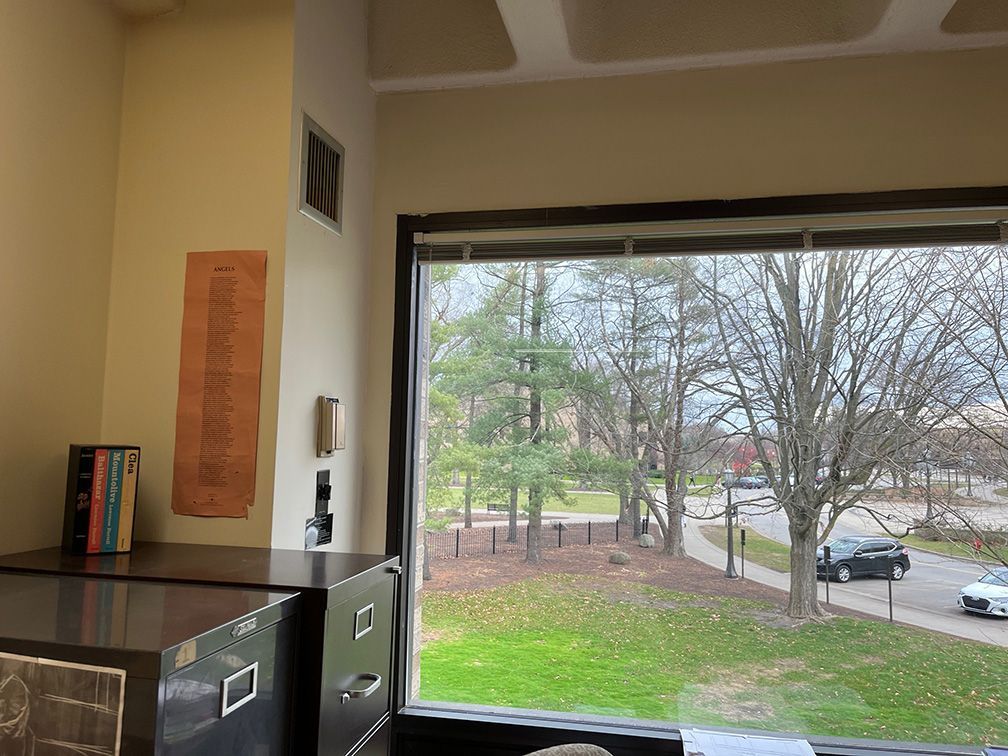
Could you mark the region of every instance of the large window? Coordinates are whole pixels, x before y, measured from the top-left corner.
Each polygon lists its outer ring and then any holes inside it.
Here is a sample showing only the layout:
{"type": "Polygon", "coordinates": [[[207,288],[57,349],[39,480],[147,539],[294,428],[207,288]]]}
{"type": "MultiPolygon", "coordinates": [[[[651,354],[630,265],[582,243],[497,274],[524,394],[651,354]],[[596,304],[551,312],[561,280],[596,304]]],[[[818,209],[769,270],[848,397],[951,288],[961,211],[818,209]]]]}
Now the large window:
{"type": "Polygon", "coordinates": [[[413,489],[416,575],[410,701],[481,706],[835,737],[973,745],[1008,742],[1008,591],[997,577],[1008,558],[1008,250],[990,239],[991,225],[974,241],[926,243],[920,232],[845,231],[847,242],[814,243],[814,234],[799,232],[795,249],[781,246],[787,235],[726,237],[573,239],[478,244],[452,241],[421,254],[416,341],[416,485],[413,489]]]}

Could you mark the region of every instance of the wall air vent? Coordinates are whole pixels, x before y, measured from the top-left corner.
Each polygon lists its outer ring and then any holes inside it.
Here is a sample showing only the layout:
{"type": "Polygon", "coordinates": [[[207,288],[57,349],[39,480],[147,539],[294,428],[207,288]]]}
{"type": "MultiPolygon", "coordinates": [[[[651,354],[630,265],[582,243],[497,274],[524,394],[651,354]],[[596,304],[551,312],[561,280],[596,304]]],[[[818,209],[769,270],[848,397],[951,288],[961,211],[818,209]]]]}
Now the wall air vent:
{"type": "Polygon", "coordinates": [[[299,207],[300,212],[338,234],[342,233],[342,215],[343,181],[345,155],[343,146],[305,114],[303,120],[301,139],[300,186],[299,207]]]}

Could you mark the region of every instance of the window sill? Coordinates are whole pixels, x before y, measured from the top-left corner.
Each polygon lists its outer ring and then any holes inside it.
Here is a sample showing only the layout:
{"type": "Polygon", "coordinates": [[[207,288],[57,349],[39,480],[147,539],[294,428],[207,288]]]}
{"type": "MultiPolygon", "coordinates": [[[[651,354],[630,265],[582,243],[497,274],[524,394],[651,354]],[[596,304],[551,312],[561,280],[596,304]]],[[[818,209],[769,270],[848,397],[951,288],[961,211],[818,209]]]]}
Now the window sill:
{"type": "MultiPolygon", "coordinates": [[[[682,754],[678,726],[645,720],[636,721],[587,715],[549,713],[540,711],[424,701],[403,707],[392,722],[399,754],[426,754],[425,745],[435,747],[428,752],[444,754],[470,753],[474,744],[494,743],[496,753],[523,754],[535,749],[575,740],[591,742],[606,748],[618,756],[622,754],[682,754]]],[[[806,737],[818,756],[974,756],[984,753],[982,748],[975,747],[822,737],[782,732],[781,736],[806,737]]],[[[775,734],[750,730],[722,728],[727,732],[761,735],[775,734]]]]}

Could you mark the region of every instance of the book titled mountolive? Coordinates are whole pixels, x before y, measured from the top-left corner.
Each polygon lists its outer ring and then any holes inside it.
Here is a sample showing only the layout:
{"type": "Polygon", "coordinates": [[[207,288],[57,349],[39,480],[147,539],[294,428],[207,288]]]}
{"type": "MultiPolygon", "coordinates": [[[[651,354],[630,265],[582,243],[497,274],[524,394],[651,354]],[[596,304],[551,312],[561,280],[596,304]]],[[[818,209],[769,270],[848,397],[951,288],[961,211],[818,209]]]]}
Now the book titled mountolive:
{"type": "Polygon", "coordinates": [[[77,554],[120,553],[131,551],[141,447],[126,445],[83,445],[71,444],[69,451],[67,486],[63,532],[63,550],[77,554]]]}

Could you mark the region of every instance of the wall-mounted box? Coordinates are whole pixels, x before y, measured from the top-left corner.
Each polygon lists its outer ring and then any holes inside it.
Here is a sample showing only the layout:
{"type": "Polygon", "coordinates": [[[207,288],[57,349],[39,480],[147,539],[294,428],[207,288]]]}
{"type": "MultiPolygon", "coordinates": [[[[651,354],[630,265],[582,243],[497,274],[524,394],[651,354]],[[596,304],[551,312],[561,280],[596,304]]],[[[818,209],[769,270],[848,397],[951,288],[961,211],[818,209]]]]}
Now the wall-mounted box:
{"type": "Polygon", "coordinates": [[[318,413],[317,456],[322,457],[332,456],[334,452],[345,448],[345,405],[341,404],[337,398],[325,396],[318,396],[318,413]]]}

